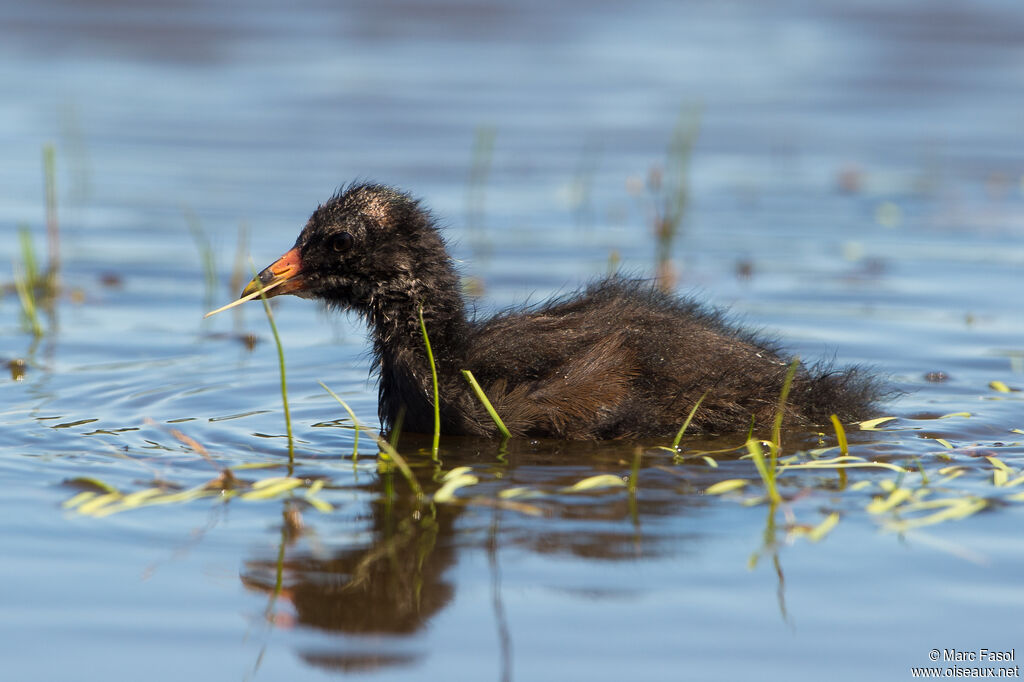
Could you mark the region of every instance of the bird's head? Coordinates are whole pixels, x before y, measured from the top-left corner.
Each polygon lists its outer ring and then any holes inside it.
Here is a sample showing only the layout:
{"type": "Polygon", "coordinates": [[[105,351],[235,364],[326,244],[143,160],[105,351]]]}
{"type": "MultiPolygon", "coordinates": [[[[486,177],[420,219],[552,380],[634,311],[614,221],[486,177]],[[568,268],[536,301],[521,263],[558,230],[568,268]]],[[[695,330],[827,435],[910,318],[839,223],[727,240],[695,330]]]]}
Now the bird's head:
{"type": "Polygon", "coordinates": [[[417,297],[429,292],[436,271],[450,271],[450,263],[443,242],[426,210],[407,194],[383,185],[361,184],[343,189],[314,211],[291,249],[259,273],[245,288],[236,304],[259,296],[261,289],[267,297],[288,294],[321,300],[331,306],[367,313],[386,302],[417,297]]]}

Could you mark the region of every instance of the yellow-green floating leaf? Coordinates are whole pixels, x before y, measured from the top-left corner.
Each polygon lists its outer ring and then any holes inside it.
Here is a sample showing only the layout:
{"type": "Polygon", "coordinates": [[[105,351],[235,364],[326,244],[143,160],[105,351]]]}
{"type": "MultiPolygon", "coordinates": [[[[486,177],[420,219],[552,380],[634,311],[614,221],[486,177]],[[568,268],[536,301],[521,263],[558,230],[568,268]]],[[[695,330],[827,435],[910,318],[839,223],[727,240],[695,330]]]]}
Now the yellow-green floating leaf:
{"type": "Polygon", "coordinates": [[[986,460],[987,460],[995,467],[1008,473],[1008,474],[1013,472],[1008,465],[998,458],[994,456],[986,456],[986,460]]]}
{"type": "Polygon", "coordinates": [[[276,468],[283,468],[287,466],[287,464],[280,462],[255,462],[251,463],[245,463],[230,467],[233,470],[265,469],[276,468]]]}
{"type": "Polygon", "coordinates": [[[165,492],[159,488],[149,488],[143,490],[137,491],[127,495],[121,500],[121,505],[126,508],[131,508],[141,506],[147,500],[165,492]]]}
{"type": "Polygon", "coordinates": [[[626,487],[626,484],[621,477],[609,474],[602,474],[583,479],[568,487],[562,488],[562,492],[579,492],[603,488],[616,487],[626,487]]]}
{"type": "Polygon", "coordinates": [[[809,531],[808,538],[811,542],[818,542],[822,539],[838,524],[840,517],[838,513],[832,512],[822,522],[809,531]]]}
{"type": "Polygon", "coordinates": [[[505,489],[498,493],[498,497],[502,499],[524,498],[533,497],[538,497],[543,495],[542,493],[528,487],[522,486],[505,489]]]}
{"type": "Polygon", "coordinates": [[[796,464],[786,465],[779,468],[780,473],[787,470],[814,469],[837,469],[860,468],[881,468],[903,473],[906,473],[908,470],[900,466],[884,462],[827,462],[818,461],[801,464],[796,464]]]}
{"type": "Polygon", "coordinates": [[[120,493],[108,493],[96,497],[86,502],[81,504],[77,507],[77,511],[84,515],[91,515],[106,505],[111,504],[121,499],[120,493]]]}
{"type": "Polygon", "coordinates": [[[253,490],[240,495],[241,499],[248,500],[261,500],[274,498],[299,486],[303,483],[302,479],[294,478],[277,478],[275,479],[267,479],[253,483],[253,490]]]}
{"type": "MultiPolygon", "coordinates": [[[[479,480],[475,475],[463,473],[460,473],[455,476],[449,476],[458,470],[454,470],[444,477],[446,481],[437,491],[434,495],[434,502],[443,503],[451,501],[454,497],[454,493],[457,489],[468,486],[477,484],[479,480]]],[[[468,471],[469,467],[458,468],[468,471]]]]}
{"type": "Polygon", "coordinates": [[[442,479],[446,481],[468,474],[472,471],[471,467],[465,466],[460,466],[453,469],[445,473],[442,479]]]}
{"type": "Polygon", "coordinates": [[[97,496],[97,493],[92,491],[83,491],[62,503],[62,508],[71,509],[97,496]]]}
{"type": "Polygon", "coordinates": [[[890,510],[911,498],[913,494],[911,490],[904,488],[895,488],[887,498],[876,497],[872,502],[867,505],[867,512],[874,514],[883,513],[890,510]]]}
{"type": "Polygon", "coordinates": [[[251,487],[253,490],[257,490],[278,485],[283,482],[295,482],[295,484],[290,487],[296,487],[302,484],[302,480],[294,477],[270,477],[263,479],[252,482],[251,487]]]}
{"type": "Polygon", "coordinates": [[[306,502],[322,513],[331,513],[334,509],[333,505],[317,497],[306,494],[305,498],[306,502]]]}
{"type": "Polygon", "coordinates": [[[739,489],[747,485],[747,481],[743,479],[729,479],[727,480],[720,481],[710,486],[705,490],[705,494],[712,495],[719,495],[739,489]]]}
{"type": "MultiPolygon", "coordinates": [[[[920,503],[914,508],[925,508],[931,506],[946,507],[932,514],[911,519],[895,521],[886,524],[886,530],[900,532],[948,521],[965,518],[985,508],[987,504],[984,499],[972,497],[941,500],[935,500],[930,503],[920,503]]],[[[905,512],[911,510],[909,504],[905,512]]]]}
{"type": "Polygon", "coordinates": [[[879,430],[877,426],[896,419],[897,417],[889,416],[887,417],[882,417],[860,422],[859,425],[860,429],[868,431],[879,430]]]}

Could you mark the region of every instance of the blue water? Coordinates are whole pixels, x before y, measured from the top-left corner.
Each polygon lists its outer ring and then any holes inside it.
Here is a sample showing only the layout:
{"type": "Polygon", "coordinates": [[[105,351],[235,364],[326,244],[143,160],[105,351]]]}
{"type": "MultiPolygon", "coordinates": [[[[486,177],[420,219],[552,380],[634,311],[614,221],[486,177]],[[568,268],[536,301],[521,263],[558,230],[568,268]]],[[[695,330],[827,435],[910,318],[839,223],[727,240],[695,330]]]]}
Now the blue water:
{"type": "MultiPolygon", "coordinates": [[[[64,287],[40,341],[24,331],[15,295],[0,297],[0,361],[26,360],[24,379],[0,378],[0,535],[3,545],[0,645],[5,679],[322,679],[348,675],[377,679],[704,679],[908,679],[933,648],[1021,650],[1021,504],[992,485],[992,455],[1019,474],[1024,462],[1020,392],[998,393],[989,382],[1024,388],[1024,306],[1019,295],[1024,257],[1024,10],[1015,2],[649,2],[631,3],[356,2],[337,5],[307,1],[285,7],[269,3],[1,3],[0,47],[0,257],[20,260],[17,226],[28,225],[45,257],[42,147],[55,144],[64,287]],[[377,404],[361,322],[296,299],[279,300],[275,313],[286,352],[300,476],[325,480],[326,514],[287,496],[261,501],[201,499],[94,517],[61,508],[91,477],[130,493],[162,482],[187,489],[217,477],[220,467],[287,460],[274,347],[258,304],[203,322],[202,313],[234,298],[229,278],[243,226],[242,268],[262,267],[288,248],[315,205],[355,178],[392,183],[421,196],[443,225],[465,276],[476,278],[481,312],[552,295],[617,267],[646,276],[655,271],[650,169],[672,167],[665,153],[679,122],[700,128],[686,172],[690,202],[671,254],[679,291],[699,296],[778,337],[800,356],[869,364],[906,393],[886,406],[889,432],[851,432],[854,454],[936,471],[954,463],[966,471],[936,494],[978,495],[992,502],[981,514],[899,534],[865,509],[892,471],[850,470],[869,489],[836,491],[836,473],[789,475],[782,509],[702,494],[713,482],[740,477],[761,490],[750,461],[718,456],[719,468],[652,450],[643,455],[636,498],[620,488],[570,496],[559,489],[595,474],[630,475],[633,446],[496,445],[442,441],[442,469],[468,465],[481,482],[458,493],[463,504],[414,508],[401,481],[379,472],[369,438],[360,438],[358,464],[343,413],[317,383],[324,381],[372,424],[377,404]],[[216,250],[219,284],[209,292],[188,215],[216,250]],[[820,544],[793,533],[836,511],[842,521],[820,544]],[[515,485],[546,493],[505,508],[484,505],[515,485]],[[283,515],[298,509],[304,530],[282,533],[283,515]],[[492,133],[493,152],[474,156],[474,144],[492,133]],[[250,352],[236,334],[252,332],[260,340],[250,352]],[[204,445],[212,464],[174,432],[204,445]]],[[[431,465],[412,440],[400,445],[432,490],[431,465]]],[[[286,470],[237,469],[245,484],[286,470]]],[[[793,451],[817,446],[814,433],[791,436],[793,451]]],[[[736,447],[743,437],[689,448],[736,447]]]]}

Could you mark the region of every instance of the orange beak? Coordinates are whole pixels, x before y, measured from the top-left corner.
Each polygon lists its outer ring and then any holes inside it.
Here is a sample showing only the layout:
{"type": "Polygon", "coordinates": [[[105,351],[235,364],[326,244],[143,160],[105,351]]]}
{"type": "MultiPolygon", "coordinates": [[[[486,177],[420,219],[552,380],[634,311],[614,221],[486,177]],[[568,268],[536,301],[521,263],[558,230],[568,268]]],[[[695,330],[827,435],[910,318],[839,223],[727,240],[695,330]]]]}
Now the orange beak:
{"type": "Polygon", "coordinates": [[[253,294],[259,295],[261,289],[268,298],[279,295],[290,294],[300,291],[304,288],[305,283],[301,276],[302,270],[302,264],[299,252],[296,247],[283,254],[279,259],[263,270],[249,282],[242,292],[240,298],[245,298],[253,294]]]}
{"type": "Polygon", "coordinates": [[[207,314],[203,317],[208,317],[258,297],[262,294],[268,298],[279,295],[297,293],[304,290],[305,282],[302,277],[302,264],[298,248],[293,248],[261,272],[248,283],[237,300],[207,314]]]}

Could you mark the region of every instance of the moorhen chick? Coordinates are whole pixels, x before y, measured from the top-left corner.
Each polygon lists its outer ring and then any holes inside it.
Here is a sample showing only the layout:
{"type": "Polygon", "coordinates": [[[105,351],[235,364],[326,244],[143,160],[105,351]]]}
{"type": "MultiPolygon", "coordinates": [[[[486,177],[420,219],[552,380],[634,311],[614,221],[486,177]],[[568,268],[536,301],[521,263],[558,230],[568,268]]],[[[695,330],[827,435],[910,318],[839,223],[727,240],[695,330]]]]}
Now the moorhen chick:
{"type": "MultiPolygon", "coordinates": [[[[469,318],[455,267],[429,212],[406,193],[378,184],[355,184],[338,192],[314,211],[292,248],[250,282],[239,301],[258,296],[261,282],[267,296],[288,294],[317,299],[334,308],[355,310],[369,322],[379,380],[379,416],[384,427],[393,426],[404,411],[404,429],[427,433],[434,431],[432,375],[419,323],[421,309],[435,358],[439,384],[441,430],[443,434],[493,436],[497,429],[459,370],[470,369],[513,436],[568,439],[603,439],[674,435],[700,396],[708,393],[690,426],[691,432],[718,433],[748,429],[752,419],[763,426],[773,420],[789,362],[774,345],[728,323],[721,315],[691,300],[663,293],[649,283],[615,276],[597,281],[581,291],[540,305],[503,312],[487,319],[469,318]]],[[[879,395],[877,382],[863,370],[799,367],[786,406],[786,422],[793,427],[824,423],[833,412],[846,422],[863,418],[879,395]]]]}

